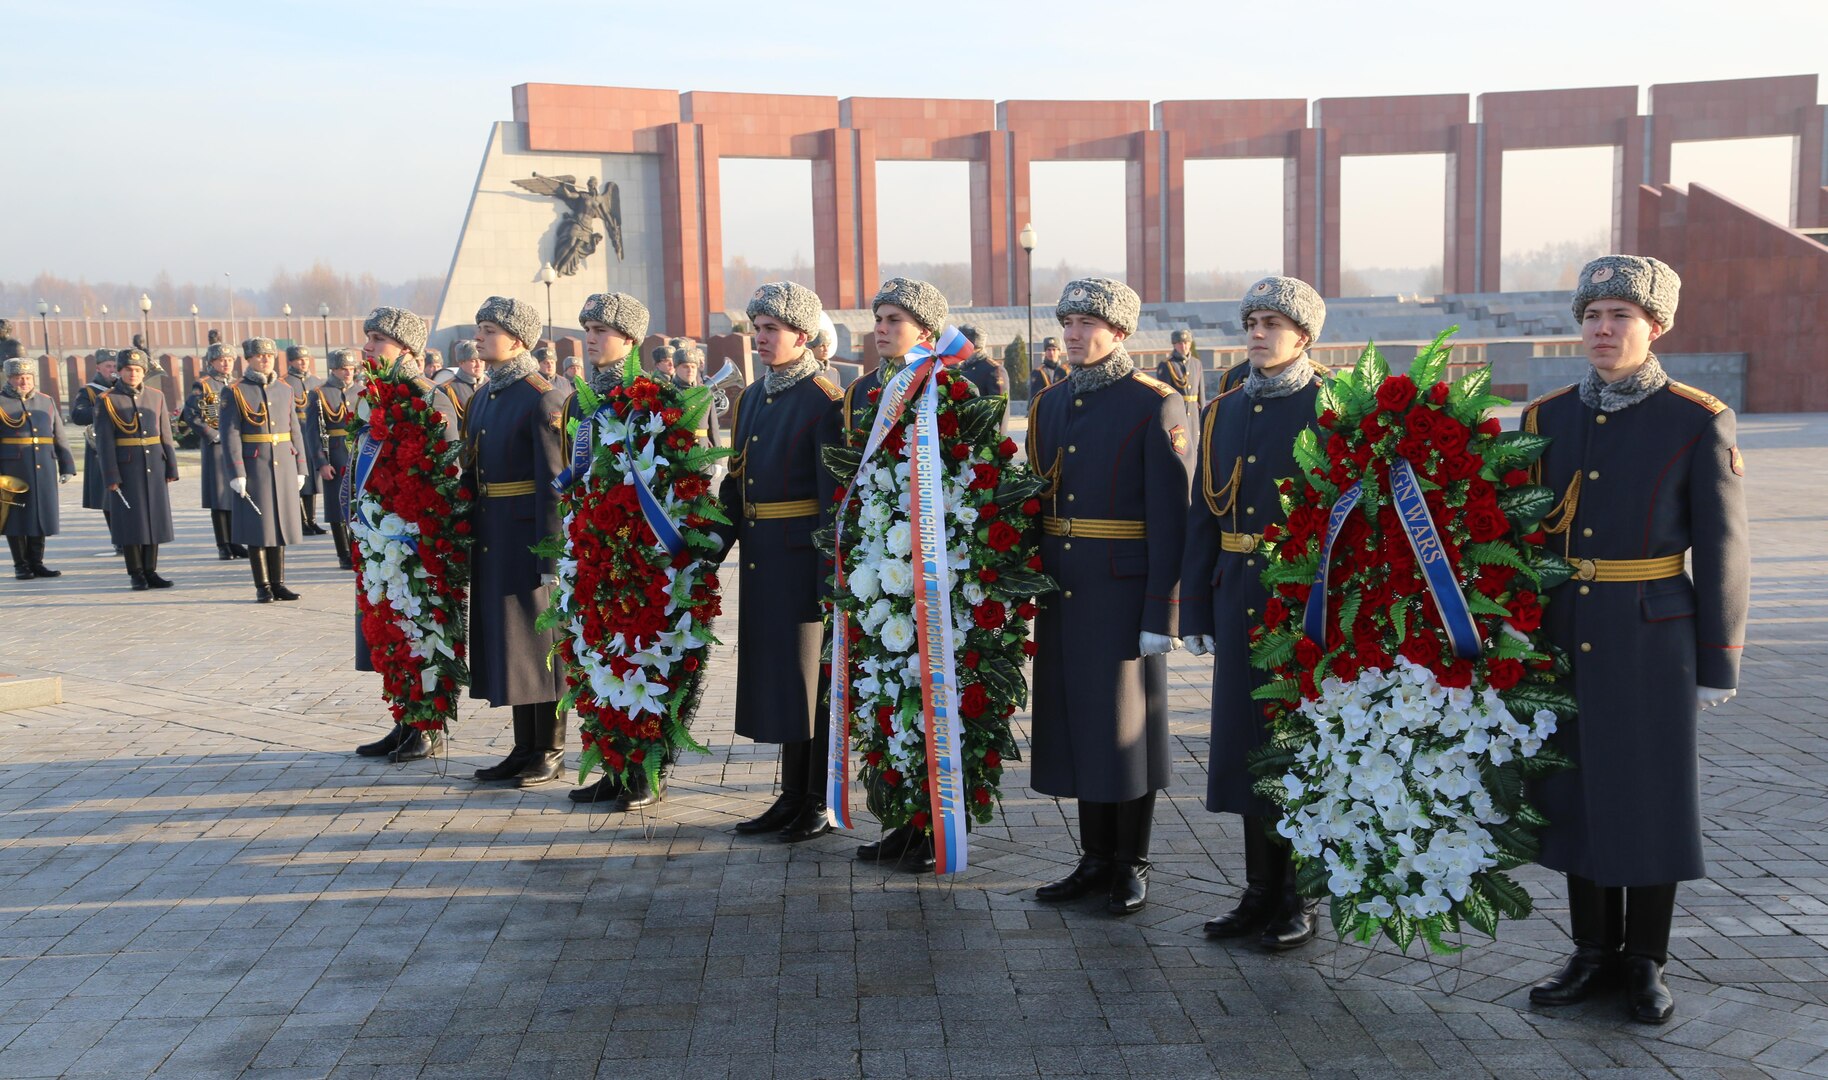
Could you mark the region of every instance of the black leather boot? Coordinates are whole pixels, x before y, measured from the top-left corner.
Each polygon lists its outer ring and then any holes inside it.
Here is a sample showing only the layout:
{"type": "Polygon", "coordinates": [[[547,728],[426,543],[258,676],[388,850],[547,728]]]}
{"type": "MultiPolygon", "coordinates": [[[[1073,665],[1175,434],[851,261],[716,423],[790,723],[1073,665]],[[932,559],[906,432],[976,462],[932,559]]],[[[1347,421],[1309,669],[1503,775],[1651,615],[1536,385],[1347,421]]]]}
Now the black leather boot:
{"type": "Polygon", "coordinates": [[[121,549],[127,573],[130,579],[132,591],[145,591],[150,587],[146,576],[141,548],[137,545],[127,545],[121,549]]]}
{"type": "Polygon", "coordinates": [[[285,573],[284,548],[277,546],[264,549],[272,593],[275,600],[284,601],[297,601],[301,595],[286,588],[284,579],[285,573]]]}
{"type": "Polygon", "coordinates": [[[1622,962],[1627,1002],[1632,1020],[1640,1023],[1660,1025],[1667,1022],[1673,1014],[1673,995],[1663,978],[1664,965],[1648,957],[1627,954],[1622,962]]]}
{"type": "Polygon", "coordinates": [[[218,552],[219,561],[231,561],[236,557],[229,542],[228,535],[228,512],[220,510],[211,510],[210,515],[213,533],[218,552]]]}
{"type": "Polygon", "coordinates": [[[903,825],[886,833],[877,840],[859,847],[855,856],[859,861],[874,862],[895,862],[917,845],[924,832],[911,825],[903,825]]]}
{"type": "Polygon", "coordinates": [[[7,540],[12,557],[17,580],[31,580],[34,576],[30,565],[25,537],[8,536],[7,540]]]}
{"type": "Polygon", "coordinates": [[[356,755],[367,757],[383,757],[395,752],[413,729],[408,724],[396,723],[389,733],[378,740],[358,746],[355,750],[356,755]]]}
{"type": "Polygon", "coordinates": [[[173,582],[157,574],[158,554],[158,545],[141,545],[142,561],[144,566],[146,579],[150,588],[157,589],[163,589],[173,587],[173,582]]]}
{"type": "Polygon", "coordinates": [[[829,721],[825,710],[820,709],[812,738],[796,744],[798,751],[795,758],[797,772],[789,773],[783,753],[783,788],[794,787],[802,794],[802,800],[796,815],[779,831],[778,838],[785,843],[803,842],[831,832],[833,827],[826,800],[827,756],[829,721]]]}
{"type": "Polygon", "coordinates": [[[1116,804],[1116,850],[1113,862],[1113,875],[1107,909],[1113,915],[1129,915],[1140,911],[1146,904],[1153,811],[1157,793],[1150,792],[1144,796],[1116,804]]]}
{"type": "Polygon", "coordinates": [[[439,740],[439,733],[435,732],[428,733],[409,724],[408,732],[398,746],[388,754],[388,761],[398,764],[424,759],[436,752],[439,740]]]}
{"type": "Polygon", "coordinates": [[[607,773],[601,773],[598,780],[585,786],[571,790],[567,797],[575,803],[592,804],[600,802],[618,802],[626,790],[621,781],[607,773]]]}
{"type": "Polygon", "coordinates": [[[797,813],[777,834],[782,843],[798,843],[813,839],[831,832],[833,828],[828,808],[824,798],[802,797],[797,813]]]}
{"type": "Polygon", "coordinates": [[[658,773],[656,780],[651,782],[644,768],[636,767],[630,771],[629,781],[623,794],[617,801],[617,809],[624,812],[645,809],[664,801],[667,777],[664,766],[658,773]]]}
{"type": "Polygon", "coordinates": [[[756,817],[738,822],[734,828],[735,832],[746,835],[777,832],[797,817],[804,798],[802,792],[783,790],[766,811],[756,817]]]}
{"type": "Polygon", "coordinates": [[[1300,947],[1313,939],[1318,929],[1318,900],[1302,896],[1296,888],[1294,864],[1287,844],[1271,840],[1271,846],[1278,851],[1283,870],[1273,912],[1259,938],[1260,946],[1271,951],[1285,951],[1300,947]]]}
{"type": "Polygon", "coordinates": [[[533,753],[533,705],[516,705],[511,707],[513,734],[513,746],[508,756],[496,765],[476,770],[473,774],[474,780],[486,782],[506,780],[516,777],[533,753]]]}
{"type": "Polygon", "coordinates": [[[1117,804],[1079,800],[1079,828],[1082,856],[1078,865],[1066,878],[1038,887],[1035,894],[1036,899],[1045,902],[1064,902],[1109,890],[1113,877],[1113,862],[1116,844],[1117,804]]]}
{"type": "Polygon", "coordinates": [[[515,787],[530,788],[546,784],[558,779],[563,767],[563,731],[556,701],[532,704],[531,753],[515,779],[515,787]]]}
{"type": "Polygon", "coordinates": [[[354,567],[351,555],[350,536],[348,526],[342,523],[332,522],[330,528],[338,560],[339,568],[346,571],[352,571],[354,567]]]}
{"type": "Polygon", "coordinates": [[[1625,927],[1623,970],[1627,1002],[1632,1020],[1647,1024],[1665,1024],[1673,1013],[1673,995],[1663,978],[1676,894],[1676,884],[1634,887],[1624,889],[1625,927]]]}
{"type": "Polygon", "coordinates": [[[255,547],[249,549],[250,554],[248,560],[256,590],[256,602],[264,604],[273,602],[274,598],[270,585],[264,548],[255,547]]]}
{"type": "Polygon", "coordinates": [[[1529,998],[1533,1004],[1551,1006],[1574,1004],[1585,1000],[1595,992],[1615,985],[1620,967],[1620,956],[1624,927],[1623,890],[1598,886],[1589,880],[1569,874],[1568,885],[1571,931],[1575,946],[1574,953],[1556,974],[1532,987],[1529,998]]]}
{"type": "Polygon", "coordinates": [[[62,572],[48,568],[43,562],[46,545],[46,537],[42,536],[27,537],[27,547],[30,564],[34,578],[53,578],[60,577],[62,572]]]}
{"type": "Polygon", "coordinates": [[[1230,938],[1260,933],[1274,913],[1277,888],[1283,873],[1283,862],[1266,832],[1267,822],[1261,817],[1247,815],[1242,818],[1244,832],[1245,888],[1233,910],[1206,922],[1203,931],[1209,938],[1230,938]]]}
{"type": "Polygon", "coordinates": [[[316,495],[301,495],[302,529],[304,534],[313,536],[324,535],[326,531],[315,521],[316,495]]]}

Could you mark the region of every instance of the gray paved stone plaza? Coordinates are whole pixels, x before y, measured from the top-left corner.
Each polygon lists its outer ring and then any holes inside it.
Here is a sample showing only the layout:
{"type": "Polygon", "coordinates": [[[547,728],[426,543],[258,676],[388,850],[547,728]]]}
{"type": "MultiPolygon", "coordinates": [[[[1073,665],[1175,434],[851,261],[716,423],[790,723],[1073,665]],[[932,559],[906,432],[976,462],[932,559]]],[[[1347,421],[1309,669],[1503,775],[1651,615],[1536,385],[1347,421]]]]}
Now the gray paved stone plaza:
{"type": "MultiPolygon", "coordinates": [[[[447,765],[388,766],[347,752],[384,728],[374,676],[351,672],[351,589],[324,537],[292,551],[290,580],[302,603],[255,607],[245,564],[217,562],[202,512],[187,508],[160,570],[179,582],[171,592],[133,593],[75,485],[64,488],[66,532],[49,547],[59,581],[0,582],[0,669],[61,672],[67,704],[0,716],[0,1077],[327,1077],[1366,1076],[1746,1076],[1828,1073],[1828,816],[1828,583],[1828,415],[1742,418],[1755,539],[1753,613],[1740,698],[1703,719],[1704,802],[1712,879],[1682,888],[1670,971],[1678,1015],[1661,1030],[1628,1024],[1614,999],[1553,1013],[1530,1010],[1524,995],[1569,949],[1558,879],[1531,871],[1540,912],[1447,965],[1320,942],[1285,958],[1204,941],[1199,925],[1237,896],[1242,865],[1237,821],[1202,812],[1208,674],[1194,657],[1174,656],[1178,781],[1159,808],[1151,906],[1123,922],[1088,904],[1050,910],[1029,896],[1074,861],[1065,807],[1025,789],[1018,765],[999,822],[974,834],[974,868],[946,883],[854,863],[855,838],[836,836],[795,847],[733,836],[729,826],[769,801],[775,764],[730,733],[732,642],[718,651],[698,733],[712,752],[685,760],[659,813],[638,822],[572,809],[562,784],[527,793],[475,786],[463,776],[504,751],[506,712],[466,711],[447,765]]],[[[178,502],[196,504],[194,454],[178,502]]]]}

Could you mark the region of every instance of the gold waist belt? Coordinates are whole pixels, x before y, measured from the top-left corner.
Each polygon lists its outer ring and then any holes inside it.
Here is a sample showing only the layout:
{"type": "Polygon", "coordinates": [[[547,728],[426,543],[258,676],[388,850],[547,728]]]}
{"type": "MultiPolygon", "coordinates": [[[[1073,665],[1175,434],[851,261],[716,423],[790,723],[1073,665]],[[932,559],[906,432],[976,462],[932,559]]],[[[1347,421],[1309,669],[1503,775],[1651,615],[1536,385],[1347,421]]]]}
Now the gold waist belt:
{"type": "Polygon", "coordinates": [[[244,434],[240,437],[243,442],[266,443],[290,442],[290,432],[280,432],[278,433],[256,433],[244,434]]]}
{"type": "Polygon", "coordinates": [[[534,480],[512,482],[492,483],[485,483],[481,485],[483,498],[498,498],[530,495],[534,493],[534,480]]]}
{"type": "Polygon", "coordinates": [[[693,433],[696,438],[701,439],[705,439],[708,435],[708,429],[696,429],[693,433]]]}
{"type": "Polygon", "coordinates": [[[1262,534],[1248,533],[1220,532],[1222,551],[1238,553],[1250,553],[1255,551],[1262,541],[1262,534]]]}
{"type": "Polygon", "coordinates": [[[155,436],[146,437],[120,438],[115,439],[115,445],[121,447],[146,447],[160,444],[161,440],[155,436]]]}
{"type": "Polygon", "coordinates": [[[817,498],[790,501],[745,503],[744,514],[750,520],[769,520],[816,516],[821,511],[817,498]]]}
{"type": "Polygon", "coordinates": [[[326,436],[332,436],[347,437],[348,431],[346,428],[332,428],[325,431],[326,436]]]}
{"type": "Polygon", "coordinates": [[[1113,519],[1065,518],[1047,516],[1042,519],[1043,532],[1048,535],[1100,539],[1146,539],[1146,523],[1142,521],[1113,519]]]}
{"type": "Polygon", "coordinates": [[[0,440],[0,444],[9,445],[51,445],[55,440],[51,437],[7,437],[0,440]]]}
{"type": "Polygon", "coordinates": [[[1638,582],[1664,579],[1683,575],[1685,568],[1685,552],[1657,558],[1631,560],[1589,559],[1571,559],[1576,578],[1581,581],[1618,582],[1638,582]]]}

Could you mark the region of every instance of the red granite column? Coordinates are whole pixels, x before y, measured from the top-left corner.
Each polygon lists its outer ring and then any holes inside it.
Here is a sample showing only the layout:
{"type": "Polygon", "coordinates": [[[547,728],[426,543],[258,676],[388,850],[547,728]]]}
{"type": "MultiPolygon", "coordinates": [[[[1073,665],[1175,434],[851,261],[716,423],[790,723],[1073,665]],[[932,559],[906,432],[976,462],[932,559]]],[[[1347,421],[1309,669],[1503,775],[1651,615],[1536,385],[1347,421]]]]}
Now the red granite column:
{"type": "Polygon", "coordinates": [[[1794,197],[1792,209],[1792,225],[1797,228],[1828,227],[1828,170],[1824,164],[1828,152],[1824,146],[1828,139],[1828,106],[1819,104],[1801,109],[1796,157],[1797,173],[1794,179],[1794,197]]]}
{"type": "Polygon", "coordinates": [[[1186,135],[1170,130],[1161,133],[1163,152],[1161,182],[1165,213],[1163,240],[1165,262],[1164,301],[1184,301],[1186,297],[1186,239],[1185,190],[1186,135]]]}
{"type": "Polygon", "coordinates": [[[881,281],[878,257],[878,225],[876,201],[877,160],[875,131],[859,130],[854,132],[857,152],[857,192],[856,217],[858,262],[857,307],[865,305],[881,281]]]}
{"type": "Polygon", "coordinates": [[[1308,128],[1292,132],[1290,153],[1285,160],[1284,213],[1285,217],[1283,273],[1309,282],[1328,295],[1335,294],[1323,288],[1322,272],[1324,224],[1322,220],[1325,192],[1321,179],[1323,164],[1321,129],[1308,128]]]}
{"type": "Polygon", "coordinates": [[[971,161],[970,219],[972,239],[972,300],[977,306],[1009,304],[1008,240],[1011,138],[1006,132],[990,131],[982,134],[981,156],[971,161]]]}
{"type": "Polygon", "coordinates": [[[1126,163],[1126,282],[1136,290],[1144,302],[1157,302],[1163,299],[1162,247],[1163,241],[1162,212],[1161,139],[1156,131],[1144,131],[1133,134],[1129,159],[1126,163]]]}
{"type": "MultiPolygon", "coordinates": [[[[665,256],[667,326],[669,331],[695,337],[704,337],[707,318],[705,281],[706,273],[700,212],[703,197],[701,156],[698,139],[699,125],[686,123],[660,125],[662,220],[663,245],[665,256]]],[[[713,207],[702,207],[705,217],[715,212],[713,207]]]]}
{"type": "Polygon", "coordinates": [[[1480,291],[1481,215],[1479,175],[1481,124],[1461,124],[1450,132],[1450,146],[1446,158],[1443,290],[1449,294],[1480,291]]]}
{"type": "Polygon", "coordinates": [[[1613,232],[1613,251],[1632,253],[1637,252],[1640,205],[1638,188],[1648,181],[1646,164],[1650,117],[1638,116],[1627,119],[1615,154],[1613,187],[1614,205],[1613,232]]]}

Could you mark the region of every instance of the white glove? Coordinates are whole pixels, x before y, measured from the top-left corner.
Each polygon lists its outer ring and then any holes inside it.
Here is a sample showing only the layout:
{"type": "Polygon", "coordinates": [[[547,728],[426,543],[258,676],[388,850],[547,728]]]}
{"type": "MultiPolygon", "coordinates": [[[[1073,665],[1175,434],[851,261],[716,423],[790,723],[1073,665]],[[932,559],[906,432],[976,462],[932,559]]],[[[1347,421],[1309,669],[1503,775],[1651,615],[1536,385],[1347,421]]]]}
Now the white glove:
{"type": "Polygon", "coordinates": [[[1146,656],[1166,654],[1176,648],[1178,644],[1177,640],[1171,637],[1147,632],[1141,632],[1139,642],[1139,651],[1142,656],[1146,656]]]}
{"type": "Polygon", "coordinates": [[[1728,702],[1736,696],[1736,689],[1727,689],[1702,686],[1697,686],[1696,690],[1698,706],[1702,711],[1728,702]]]}
{"type": "Polygon", "coordinates": [[[1199,656],[1208,655],[1216,651],[1216,643],[1212,635],[1190,635],[1183,639],[1184,646],[1192,655],[1199,656]]]}
{"type": "Polygon", "coordinates": [[[75,474],[64,473],[59,476],[59,485],[70,483],[69,482],[74,479],[75,474]]]}
{"type": "Polygon", "coordinates": [[[230,486],[233,492],[239,497],[246,497],[247,481],[245,477],[235,477],[230,480],[230,486]]]}
{"type": "Polygon", "coordinates": [[[303,475],[299,475],[297,478],[297,489],[301,491],[306,483],[307,477],[303,475]]]}
{"type": "Polygon", "coordinates": [[[549,573],[541,574],[541,587],[549,589],[556,587],[556,575],[549,573]]]}

